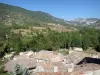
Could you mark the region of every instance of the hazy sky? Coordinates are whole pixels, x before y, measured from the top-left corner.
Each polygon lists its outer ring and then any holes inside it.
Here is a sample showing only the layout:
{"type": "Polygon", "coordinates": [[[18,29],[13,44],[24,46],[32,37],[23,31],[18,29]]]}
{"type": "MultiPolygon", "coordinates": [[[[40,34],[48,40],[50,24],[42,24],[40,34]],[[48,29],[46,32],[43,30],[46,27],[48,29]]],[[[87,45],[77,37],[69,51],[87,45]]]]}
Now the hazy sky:
{"type": "Polygon", "coordinates": [[[12,5],[18,6],[31,10],[39,11],[43,11],[49,13],[54,16],[62,18],[69,20],[69,19],[78,18],[91,18],[89,17],[96,18],[100,18],[100,0],[0,0],[0,3],[4,3],[12,5]]]}

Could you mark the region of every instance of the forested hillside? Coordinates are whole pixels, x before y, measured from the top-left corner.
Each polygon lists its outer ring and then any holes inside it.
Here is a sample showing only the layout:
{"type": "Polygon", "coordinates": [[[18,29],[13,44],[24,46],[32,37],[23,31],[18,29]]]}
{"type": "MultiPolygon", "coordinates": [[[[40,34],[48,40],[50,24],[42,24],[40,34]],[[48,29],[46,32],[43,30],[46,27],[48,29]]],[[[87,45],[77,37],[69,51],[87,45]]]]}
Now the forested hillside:
{"type": "Polygon", "coordinates": [[[4,24],[5,25],[34,25],[32,26],[37,25],[35,26],[39,25],[40,26],[44,23],[53,23],[62,24],[66,24],[66,23],[63,19],[57,18],[47,13],[40,11],[34,11],[26,10],[26,9],[15,6],[13,6],[6,4],[0,3],[0,23],[4,24]]]}

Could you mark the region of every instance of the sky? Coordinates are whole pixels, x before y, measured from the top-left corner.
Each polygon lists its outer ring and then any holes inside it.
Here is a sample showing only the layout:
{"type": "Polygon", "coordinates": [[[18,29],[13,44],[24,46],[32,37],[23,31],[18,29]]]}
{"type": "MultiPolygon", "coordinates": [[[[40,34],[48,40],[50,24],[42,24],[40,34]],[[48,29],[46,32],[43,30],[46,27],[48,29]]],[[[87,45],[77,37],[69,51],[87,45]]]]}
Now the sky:
{"type": "Polygon", "coordinates": [[[29,10],[38,11],[42,11],[50,14],[56,17],[62,18],[68,20],[70,20],[76,18],[100,18],[100,0],[0,0],[0,3],[4,3],[16,6],[22,7],[29,10]]]}

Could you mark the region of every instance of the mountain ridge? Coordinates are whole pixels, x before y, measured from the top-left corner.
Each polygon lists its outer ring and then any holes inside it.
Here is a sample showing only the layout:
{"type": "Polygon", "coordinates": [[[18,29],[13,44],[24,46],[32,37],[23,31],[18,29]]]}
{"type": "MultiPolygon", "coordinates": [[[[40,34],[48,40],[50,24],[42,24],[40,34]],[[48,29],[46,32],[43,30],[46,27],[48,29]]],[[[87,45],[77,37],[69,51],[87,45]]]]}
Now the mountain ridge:
{"type": "Polygon", "coordinates": [[[36,22],[40,23],[38,22],[43,23],[41,22],[50,23],[65,24],[66,24],[65,20],[60,18],[57,18],[47,13],[40,11],[35,11],[27,10],[27,9],[16,6],[14,6],[6,4],[0,3],[0,15],[1,13],[0,18],[0,22],[1,22],[6,25],[8,25],[6,24],[12,25],[13,22],[13,24],[17,24],[21,25],[19,24],[23,25],[26,24],[30,24],[34,25],[34,21],[35,22],[38,23],[36,22]]]}
{"type": "Polygon", "coordinates": [[[48,23],[54,23],[55,25],[58,24],[66,26],[71,26],[69,27],[78,26],[86,26],[90,25],[93,26],[99,19],[100,21],[100,19],[96,18],[77,18],[73,20],[69,21],[65,20],[61,18],[58,18],[48,13],[41,11],[36,11],[28,10],[24,8],[17,6],[10,5],[8,4],[0,3],[0,24],[4,25],[13,26],[18,25],[22,26],[20,25],[24,25],[31,26],[29,25],[34,26],[41,26],[48,25],[48,23]]]}
{"type": "Polygon", "coordinates": [[[77,19],[70,20],[69,23],[74,25],[78,25],[85,26],[91,25],[91,26],[95,24],[96,22],[100,20],[99,18],[75,18],[77,19]]]}

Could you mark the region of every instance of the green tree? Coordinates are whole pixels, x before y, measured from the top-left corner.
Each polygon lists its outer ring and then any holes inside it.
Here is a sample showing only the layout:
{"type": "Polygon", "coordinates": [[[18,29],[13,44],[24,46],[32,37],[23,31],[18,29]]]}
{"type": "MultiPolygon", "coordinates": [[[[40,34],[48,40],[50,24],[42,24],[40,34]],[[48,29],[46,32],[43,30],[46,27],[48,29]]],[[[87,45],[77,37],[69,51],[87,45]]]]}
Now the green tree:
{"type": "Polygon", "coordinates": [[[84,50],[88,49],[89,45],[90,40],[89,42],[88,32],[87,34],[86,32],[83,36],[82,45],[83,50],[84,50]]]}

